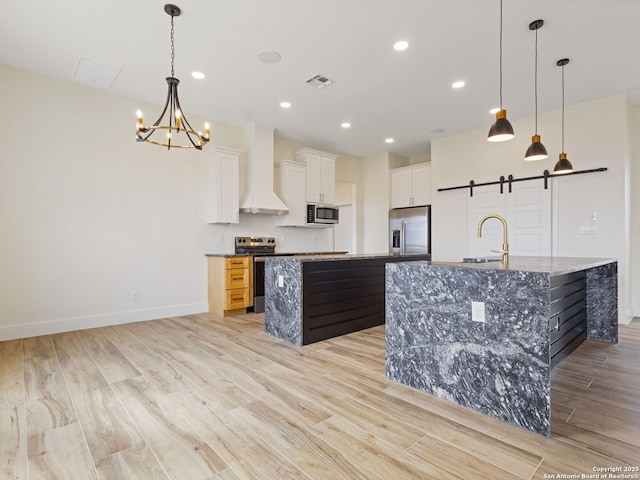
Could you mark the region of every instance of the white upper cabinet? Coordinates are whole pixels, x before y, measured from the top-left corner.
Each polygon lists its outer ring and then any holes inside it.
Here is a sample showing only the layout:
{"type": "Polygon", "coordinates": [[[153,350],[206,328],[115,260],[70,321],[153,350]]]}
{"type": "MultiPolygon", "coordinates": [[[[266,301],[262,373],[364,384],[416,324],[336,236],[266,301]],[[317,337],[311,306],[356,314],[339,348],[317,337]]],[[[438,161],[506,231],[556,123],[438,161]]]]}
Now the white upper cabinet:
{"type": "Polygon", "coordinates": [[[306,199],[307,203],[335,205],[335,161],[337,156],[324,152],[308,148],[303,148],[295,151],[295,157],[296,161],[306,164],[306,199]]]}
{"type": "Polygon", "coordinates": [[[275,164],[274,174],[275,192],[289,210],[289,214],[277,216],[276,221],[277,225],[282,226],[306,226],[306,167],[303,163],[288,161],[283,161],[275,164]]]}
{"type": "Polygon", "coordinates": [[[391,172],[391,208],[402,208],[416,206],[422,206],[431,204],[431,166],[428,162],[390,170],[391,172]]]}
{"type": "Polygon", "coordinates": [[[240,151],[223,147],[215,146],[207,151],[207,157],[209,172],[207,218],[207,223],[239,223],[239,163],[240,151]]]}

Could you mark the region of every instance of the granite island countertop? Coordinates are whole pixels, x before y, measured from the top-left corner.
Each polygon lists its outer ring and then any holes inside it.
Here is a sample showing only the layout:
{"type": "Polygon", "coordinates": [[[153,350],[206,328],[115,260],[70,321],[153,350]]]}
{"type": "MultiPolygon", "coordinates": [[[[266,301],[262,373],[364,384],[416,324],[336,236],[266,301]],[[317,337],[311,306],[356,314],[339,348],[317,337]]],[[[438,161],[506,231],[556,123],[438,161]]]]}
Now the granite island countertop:
{"type": "Polygon", "coordinates": [[[549,273],[552,276],[562,275],[605,265],[616,262],[616,259],[608,258],[572,257],[564,257],[510,256],[508,266],[504,266],[501,261],[491,261],[480,263],[452,262],[429,262],[433,266],[445,266],[486,270],[496,270],[515,271],[549,273]]]}
{"type": "Polygon", "coordinates": [[[348,252],[338,251],[332,252],[286,252],[264,253],[237,253],[239,254],[231,253],[208,253],[204,256],[211,257],[234,258],[234,257],[259,256],[329,256],[336,255],[334,256],[342,255],[344,256],[348,252]]]}
{"type": "Polygon", "coordinates": [[[404,261],[386,264],[385,300],[386,374],[388,378],[539,434],[549,436],[551,432],[550,370],[585,339],[618,343],[617,261],[613,259],[558,257],[513,257],[506,267],[500,261],[483,263],[404,261]]]}
{"type": "MultiPolygon", "coordinates": [[[[411,257],[423,256],[428,255],[423,253],[419,254],[397,254],[383,253],[361,254],[336,254],[325,253],[321,254],[294,254],[290,256],[287,256],[287,260],[298,261],[303,263],[312,262],[337,261],[367,260],[372,259],[397,258],[405,258],[409,261],[411,261],[411,257]]],[[[277,253],[274,257],[278,257],[277,253]]]]}

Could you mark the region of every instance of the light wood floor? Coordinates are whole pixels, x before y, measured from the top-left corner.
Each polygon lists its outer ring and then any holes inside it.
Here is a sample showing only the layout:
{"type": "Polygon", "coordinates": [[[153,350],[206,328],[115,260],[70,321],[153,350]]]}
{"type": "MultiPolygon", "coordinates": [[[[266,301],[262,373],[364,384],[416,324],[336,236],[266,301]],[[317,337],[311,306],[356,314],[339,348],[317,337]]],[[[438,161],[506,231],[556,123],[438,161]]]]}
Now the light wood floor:
{"type": "Polygon", "coordinates": [[[388,380],[384,374],[384,328],[379,327],[304,347],[294,347],[263,334],[263,315],[247,315],[223,319],[204,314],[4,342],[0,342],[0,478],[5,479],[283,479],[472,479],[545,478],[543,474],[593,474],[596,467],[637,467],[640,463],[640,318],[621,328],[618,346],[587,342],[552,372],[552,438],[541,437],[388,380]]]}

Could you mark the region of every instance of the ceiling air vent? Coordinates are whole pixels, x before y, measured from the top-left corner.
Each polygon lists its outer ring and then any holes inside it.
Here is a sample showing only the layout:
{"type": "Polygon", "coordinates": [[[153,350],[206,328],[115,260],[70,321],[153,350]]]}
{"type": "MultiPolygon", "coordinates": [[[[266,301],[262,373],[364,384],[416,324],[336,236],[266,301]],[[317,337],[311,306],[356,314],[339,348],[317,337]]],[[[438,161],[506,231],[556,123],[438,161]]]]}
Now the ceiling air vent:
{"type": "Polygon", "coordinates": [[[316,74],[304,81],[310,85],[319,89],[322,89],[334,83],[332,80],[320,74],[316,74]]]}

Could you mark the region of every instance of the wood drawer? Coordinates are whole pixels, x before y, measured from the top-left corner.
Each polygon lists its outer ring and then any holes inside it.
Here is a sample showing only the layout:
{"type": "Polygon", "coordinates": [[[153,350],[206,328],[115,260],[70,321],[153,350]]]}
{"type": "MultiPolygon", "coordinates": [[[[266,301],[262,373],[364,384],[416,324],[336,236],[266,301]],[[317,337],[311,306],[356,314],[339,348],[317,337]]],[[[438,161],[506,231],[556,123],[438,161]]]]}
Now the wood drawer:
{"type": "Polygon", "coordinates": [[[225,271],[226,280],[225,285],[226,289],[243,289],[249,287],[249,273],[248,269],[230,269],[225,271]]]}
{"type": "Polygon", "coordinates": [[[243,289],[234,289],[226,290],[226,299],[225,310],[230,310],[248,307],[250,305],[249,300],[249,291],[248,287],[243,289]]]}
{"type": "Polygon", "coordinates": [[[250,257],[230,257],[225,259],[225,269],[245,269],[249,268],[249,264],[251,259],[250,257]]]}

